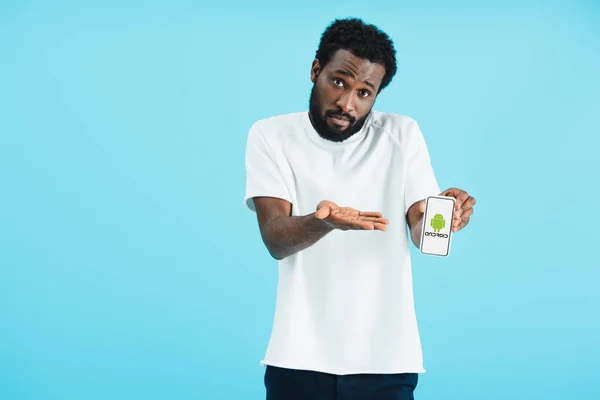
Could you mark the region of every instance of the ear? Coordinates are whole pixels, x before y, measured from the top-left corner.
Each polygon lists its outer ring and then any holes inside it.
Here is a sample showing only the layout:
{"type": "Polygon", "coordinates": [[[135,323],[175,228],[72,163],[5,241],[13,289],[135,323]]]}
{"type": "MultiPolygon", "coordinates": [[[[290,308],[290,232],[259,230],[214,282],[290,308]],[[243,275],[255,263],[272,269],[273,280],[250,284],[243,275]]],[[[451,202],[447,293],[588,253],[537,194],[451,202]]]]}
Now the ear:
{"type": "Polygon", "coordinates": [[[320,65],[318,59],[315,59],[312,64],[311,69],[311,80],[314,84],[320,72],[320,65]]]}

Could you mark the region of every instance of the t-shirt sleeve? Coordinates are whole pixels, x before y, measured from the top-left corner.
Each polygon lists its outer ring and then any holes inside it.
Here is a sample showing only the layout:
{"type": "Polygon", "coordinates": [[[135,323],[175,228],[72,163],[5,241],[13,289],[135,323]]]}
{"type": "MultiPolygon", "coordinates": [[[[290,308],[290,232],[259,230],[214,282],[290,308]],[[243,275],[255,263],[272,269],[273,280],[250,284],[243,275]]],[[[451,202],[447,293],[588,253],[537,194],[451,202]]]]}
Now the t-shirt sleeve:
{"type": "Polygon", "coordinates": [[[245,206],[251,211],[256,212],[253,197],[271,197],[280,198],[291,202],[291,197],[287,186],[267,140],[257,123],[254,123],[249,132],[247,142],[245,157],[246,179],[246,187],[244,201],[245,206]]]}
{"type": "Polygon", "coordinates": [[[408,156],[406,173],[405,178],[405,213],[407,213],[409,208],[418,201],[425,199],[429,196],[440,195],[440,189],[431,164],[429,152],[424,138],[416,121],[412,121],[408,133],[409,137],[408,142],[409,144],[407,150],[408,156]]]}

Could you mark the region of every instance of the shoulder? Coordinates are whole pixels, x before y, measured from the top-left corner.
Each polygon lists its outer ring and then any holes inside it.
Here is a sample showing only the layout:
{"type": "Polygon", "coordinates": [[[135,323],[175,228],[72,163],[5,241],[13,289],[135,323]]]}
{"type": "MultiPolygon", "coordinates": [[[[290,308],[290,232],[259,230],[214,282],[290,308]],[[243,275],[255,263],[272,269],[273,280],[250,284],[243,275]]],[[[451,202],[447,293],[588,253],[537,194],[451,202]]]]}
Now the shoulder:
{"type": "Polygon", "coordinates": [[[297,112],[293,113],[290,113],[259,119],[252,124],[251,133],[256,133],[261,135],[270,141],[280,139],[284,135],[292,131],[300,125],[303,114],[302,112],[297,112]]]}
{"type": "Polygon", "coordinates": [[[417,122],[414,118],[406,115],[395,113],[382,112],[373,110],[372,115],[373,113],[371,126],[381,134],[389,136],[394,142],[404,150],[405,150],[413,146],[415,142],[420,142],[422,135],[417,122]]]}
{"type": "Polygon", "coordinates": [[[383,129],[398,130],[402,130],[407,128],[416,123],[415,119],[409,116],[397,113],[382,112],[374,110],[372,111],[373,117],[372,125],[379,127],[383,129]]]}

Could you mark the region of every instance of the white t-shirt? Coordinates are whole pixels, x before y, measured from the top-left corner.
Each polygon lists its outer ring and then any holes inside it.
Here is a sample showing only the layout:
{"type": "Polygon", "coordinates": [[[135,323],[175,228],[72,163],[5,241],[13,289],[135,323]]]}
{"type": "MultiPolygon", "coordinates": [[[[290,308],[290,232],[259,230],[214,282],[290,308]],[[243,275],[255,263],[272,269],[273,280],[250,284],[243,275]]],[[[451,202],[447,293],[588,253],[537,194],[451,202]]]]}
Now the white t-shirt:
{"type": "Polygon", "coordinates": [[[307,111],[283,115],[260,120],[253,124],[248,135],[246,154],[246,191],[244,204],[255,213],[253,197],[262,196],[281,198],[292,203],[292,216],[301,216],[313,213],[321,199],[363,211],[379,211],[389,220],[387,231],[334,230],[311,246],[278,262],[278,286],[272,331],[265,357],[259,364],[340,374],[424,372],[421,344],[415,314],[406,212],[413,203],[440,192],[431,164],[425,140],[415,120],[403,115],[379,112],[373,110],[361,130],[343,142],[334,142],[321,138],[311,124],[307,111]]]}

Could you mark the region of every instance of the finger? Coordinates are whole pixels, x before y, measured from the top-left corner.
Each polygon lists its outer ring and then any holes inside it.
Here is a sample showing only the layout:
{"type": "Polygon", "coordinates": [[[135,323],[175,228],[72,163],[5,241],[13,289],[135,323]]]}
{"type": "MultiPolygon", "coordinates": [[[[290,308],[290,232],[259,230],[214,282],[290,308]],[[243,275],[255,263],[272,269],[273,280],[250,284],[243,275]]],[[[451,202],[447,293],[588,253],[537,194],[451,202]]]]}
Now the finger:
{"type": "Polygon", "coordinates": [[[462,205],[462,204],[468,197],[468,195],[466,191],[453,187],[442,192],[440,195],[444,196],[453,197],[456,199],[455,204],[455,210],[459,210],[462,205]]]}
{"type": "Polygon", "coordinates": [[[460,189],[452,187],[452,188],[447,189],[440,194],[442,196],[448,196],[455,197],[459,195],[461,191],[460,189]]]}
{"type": "Polygon", "coordinates": [[[321,208],[321,207],[333,205],[333,204],[335,204],[330,201],[326,200],[323,200],[319,202],[316,208],[317,210],[321,208]]]}
{"type": "Polygon", "coordinates": [[[441,196],[454,197],[456,200],[457,205],[459,201],[459,197],[464,193],[466,193],[465,191],[454,187],[453,187],[444,191],[440,194],[441,196]]]}
{"type": "Polygon", "coordinates": [[[464,204],[463,207],[462,207],[454,213],[454,220],[463,218],[468,217],[469,217],[473,214],[474,210],[473,208],[465,208],[464,204]]]}
{"type": "Polygon", "coordinates": [[[359,217],[360,219],[364,221],[377,223],[388,224],[389,222],[389,220],[385,218],[367,217],[359,217]]]}
{"type": "Polygon", "coordinates": [[[387,226],[384,224],[378,223],[374,223],[374,228],[377,230],[385,231],[387,230],[387,226]]]}
{"type": "Polygon", "coordinates": [[[462,209],[464,210],[471,209],[475,204],[475,198],[474,198],[471,196],[469,196],[466,201],[462,204],[462,209]]]}
{"type": "Polygon", "coordinates": [[[452,225],[451,226],[453,229],[459,226],[459,225],[462,221],[462,219],[461,218],[457,218],[452,221],[452,225]]]}
{"type": "Polygon", "coordinates": [[[465,221],[461,222],[458,226],[458,227],[454,228],[456,229],[455,232],[457,232],[461,230],[466,226],[468,222],[463,222],[465,221]]]}
{"type": "Polygon", "coordinates": [[[326,215],[323,218],[327,217],[330,213],[333,210],[337,208],[336,204],[330,201],[326,200],[321,200],[318,204],[316,208],[316,212],[317,212],[322,209],[327,209],[327,211],[322,211],[319,215],[319,216],[326,215]]]}
{"type": "Polygon", "coordinates": [[[375,228],[375,223],[363,222],[356,220],[349,225],[350,226],[356,229],[369,230],[374,230],[375,228]]]}
{"type": "Polygon", "coordinates": [[[456,232],[461,230],[469,223],[469,219],[467,218],[468,219],[464,220],[458,224],[458,226],[453,228],[453,231],[456,232]]]}
{"type": "Polygon", "coordinates": [[[419,204],[418,208],[419,212],[424,213],[426,208],[426,201],[421,201],[419,204]]]}
{"type": "Polygon", "coordinates": [[[463,220],[459,226],[461,229],[465,227],[470,221],[470,218],[465,218],[467,219],[463,219],[463,220]]]}
{"type": "Polygon", "coordinates": [[[468,216],[465,217],[464,214],[459,214],[458,216],[453,219],[451,227],[454,228],[458,227],[465,219],[466,218],[468,218],[468,216]]]}
{"type": "Polygon", "coordinates": [[[370,217],[382,218],[382,214],[379,212],[361,212],[360,211],[359,216],[370,217]]]}
{"type": "Polygon", "coordinates": [[[330,214],[331,208],[327,205],[324,206],[322,206],[316,211],[315,216],[316,218],[321,219],[327,218],[330,214]]]}
{"type": "Polygon", "coordinates": [[[462,220],[469,219],[472,214],[474,213],[474,209],[472,208],[470,208],[466,210],[460,216],[462,220]]]}
{"type": "Polygon", "coordinates": [[[463,203],[469,198],[469,194],[465,191],[463,191],[456,197],[457,209],[459,209],[463,207],[463,203]]]}

